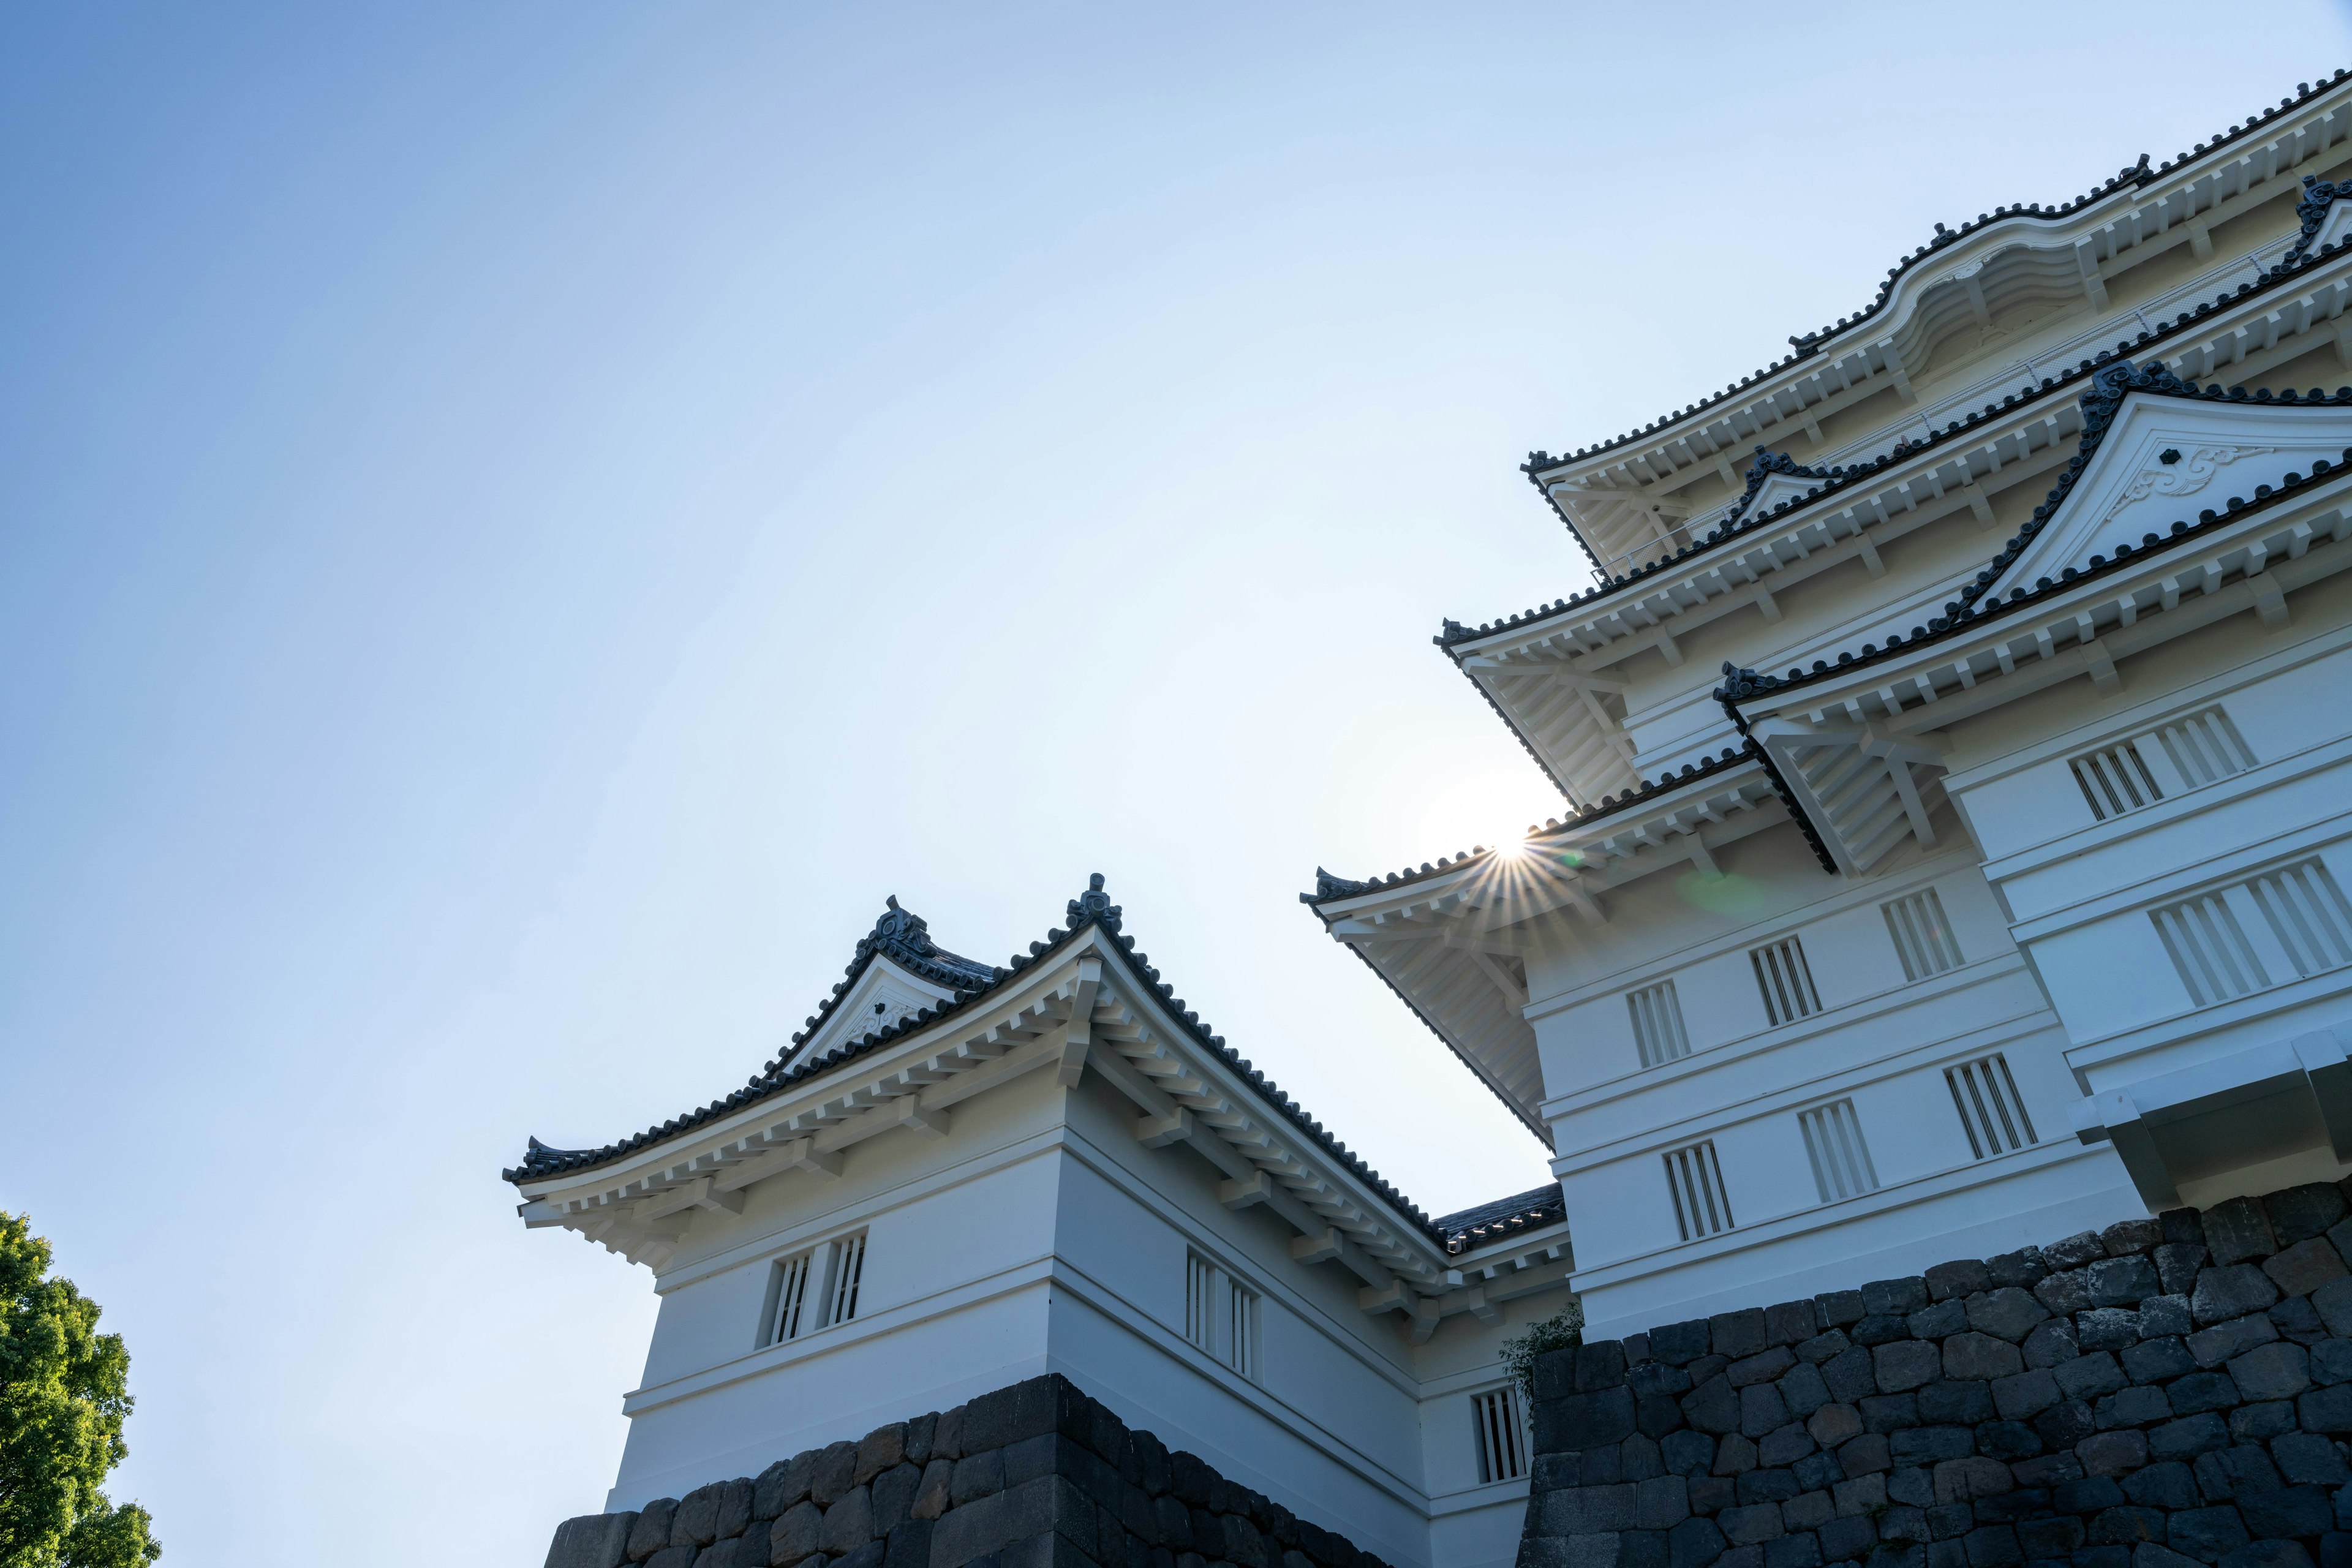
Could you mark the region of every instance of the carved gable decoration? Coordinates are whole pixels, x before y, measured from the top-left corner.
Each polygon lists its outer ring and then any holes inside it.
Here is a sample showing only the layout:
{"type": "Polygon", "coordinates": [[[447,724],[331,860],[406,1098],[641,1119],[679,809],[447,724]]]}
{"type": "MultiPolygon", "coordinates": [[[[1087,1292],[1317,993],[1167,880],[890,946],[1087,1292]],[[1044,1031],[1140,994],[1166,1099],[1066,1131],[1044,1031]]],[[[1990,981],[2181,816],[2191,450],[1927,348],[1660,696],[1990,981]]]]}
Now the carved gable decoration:
{"type": "Polygon", "coordinates": [[[1991,585],[1997,595],[2088,566],[2094,555],[2111,558],[2119,543],[2138,546],[2148,534],[2166,535],[2176,520],[2195,522],[2202,510],[2225,511],[2230,499],[2256,500],[2258,488],[2277,486],[2289,471],[2308,476],[2316,461],[2338,463],[2352,442],[2352,406],[2247,401],[2214,401],[2133,389],[2126,393],[2055,507],[1991,585]]]}
{"type": "Polygon", "coordinates": [[[956,994],[947,986],[927,981],[903,969],[887,954],[877,954],[830,1015],[803,1045],[798,1055],[814,1059],[841,1046],[851,1045],[887,1028],[925,1007],[952,1000],[956,994]]]}

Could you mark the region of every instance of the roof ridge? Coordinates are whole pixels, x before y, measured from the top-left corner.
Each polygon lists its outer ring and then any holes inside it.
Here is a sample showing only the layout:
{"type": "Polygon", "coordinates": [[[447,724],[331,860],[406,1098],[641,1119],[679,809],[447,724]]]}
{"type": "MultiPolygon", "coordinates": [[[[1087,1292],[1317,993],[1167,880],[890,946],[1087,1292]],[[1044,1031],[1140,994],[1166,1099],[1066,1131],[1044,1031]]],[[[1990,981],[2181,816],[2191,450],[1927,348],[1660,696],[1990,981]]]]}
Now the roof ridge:
{"type": "Polygon", "coordinates": [[[2069,202],[2045,208],[2040,204],[2009,204],[1953,229],[1937,221],[1935,237],[1891,267],[1869,306],[1812,333],[1790,335],[1791,353],[1680,410],[1638,428],[1558,458],[1544,450],[1532,451],[1521,468],[1532,479],[1535,471],[1602,454],[1654,434],[1748,389],[1771,375],[1821,352],[1836,334],[1868,321],[1889,304],[1902,275],[1924,259],[1991,224],[2017,217],[2049,220],[2070,217],[2099,199],[2128,185],[2141,185],[2278,120],[2345,81],[2352,68],[2341,68],[2315,84],[2299,82],[2296,93],[2209,140],[2151,168],[2148,154],[2141,153],[2138,162],[2069,202]]]}
{"type": "MultiPolygon", "coordinates": [[[[2184,331],[2215,311],[2352,249],[2352,234],[2315,250],[2301,241],[2255,279],[2242,283],[2053,374],[2041,377],[2033,387],[1950,420],[1924,437],[1906,437],[1877,457],[1822,470],[1803,468],[1786,457],[1759,445],[1759,465],[1767,458],[1787,460],[1788,468],[1773,468],[1763,477],[1751,463],[1748,492],[1706,535],[1575,594],[1472,627],[1447,616],[1432,643],[1450,652],[1458,646],[1607,599],[1649,578],[1664,574],[1729,540],[1749,533],[1830,492],[1866,478],[1973,429],[1987,419],[2012,411],[2095,375],[2101,367],[2126,362],[2130,353],[2184,331]],[[1813,491],[1786,500],[1760,516],[1748,516],[1744,509],[1770,472],[1786,472],[1823,480],[1813,491]]],[[[2352,181],[2331,183],[2306,176],[2307,195],[2298,206],[2315,205],[2320,218],[2305,222],[2305,238],[2315,237],[2333,203],[2352,197],[2352,181]]]]}
{"type": "Polygon", "coordinates": [[[1829,678],[1982,625],[2002,612],[2026,605],[2220,527],[2233,523],[2248,511],[2263,510],[2315,483],[2340,478],[2352,462],[2352,446],[2345,448],[2340,460],[2316,459],[2308,474],[2292,470],[2278,486],[2257,485],[2252,501],[2232,496],[2221,509],[2201,508],[2196,524],[2177,519],[2165,535],[2146,532],[2138,544],[2119,543],[2112,556],[2095,553],[2085,567],[2065,567],[2056,580],[2045,576],[1988,602],[1985,594],[2043,529],[2087,468],[2126,395],[2137,390],[2172,397],[2285,406],[2352,406],[2352,386],[2310,393],[2202,384],[2179,378],[2161,364],[2143,366],[2126,360],[2102,367],[2080,399],[2084,409],[2084,434],[2075,454],[2032,517],[1936,617],[1905,636],[1892,633],[1884,645],[1870,642],[1829,659],[1816,658],[1810,670],[1793,667],[1786,676],[1767,675],[1724,661],[1726,681],[1712,693],[1729,710],[1737,701],[1829,678]]]}
{"type": "Polygon", "coordinates": [[[1150,988],[1198,1044],[1214,1052],[1248,1087],[1429,1238],[1442,1246],[1444,1238],[1433,1220],[1198,1018],[1123,930],[1123,910],[1108,900],[1102,873],[1093,873],[1087,889],[1067,902],[1066,928],[1055,927],[1003,966],[994,967],[990,984],[898,1019],[888,1026],[784,1070],[776,1063],[733,1094],[622,1141],[592,1150],[557,1150],[531,1136],[522,1164],[500,1173],[512,1184],[593,1168],[740,1110],[936,1023],[977,1003],[1016,975],[1054,954],[1093,928],[1108,937],[1108,946],[1150,988]]]}

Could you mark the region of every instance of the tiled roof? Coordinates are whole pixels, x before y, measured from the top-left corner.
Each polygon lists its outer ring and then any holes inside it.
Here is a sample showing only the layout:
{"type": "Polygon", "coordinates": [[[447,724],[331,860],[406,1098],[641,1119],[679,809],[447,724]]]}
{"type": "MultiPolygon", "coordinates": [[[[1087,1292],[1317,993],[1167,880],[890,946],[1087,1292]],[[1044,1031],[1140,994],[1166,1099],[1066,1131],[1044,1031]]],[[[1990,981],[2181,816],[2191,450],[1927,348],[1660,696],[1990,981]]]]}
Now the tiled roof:
{"type": "MultiPolygon", "coordinates": [[[[1110,902],[1099,873],[1091,877],[1088,889],[1066,905],[1066,928],[1057,927],[1003,965],[987,969],[933,947],[917,956],[943,967],[959,964],[967,974],[991,978],[866,1037],[837,1046],[821,1057],[788,1065],[790,1056],[772,1064],[735,1093],[624,1140],[592,1150],[555,1150],[531,1138],[522,1163],[501,1173],[515,1184],[599,1166],[733,1113],[971,1007],[1021,973],[1059,952],[1089,928],[1099,928],[1137,981],[1155,992],[1199,1045],[1216,1054],[1265,1101],[1432,1240],[1443,1245],[1445,1237],[1426,1215],[1199,1019],[1123,931],[1122,910],[1110,902]]],[[[880,943],[892,915],[887,912],[849,968],[852,980],[870,955],[866,943],[880,943]]],[[[923,922],[896,908],[891,906],[920,936],[923,922]]],[[[892,940],[907,942],[908,925],[897,925],[892,940]]],[[[809,1029],[821,1025],[828,1010],[821,1006],[809,1029]]],[[[847,987],[835,988],[835,1003],[847,987]]]]}
{"type": "Polygon", "coordinates": [[[1559,1222],[1566,1218],[1562,1188],[1557,1183],[1439,1217],[1434,1223],[1443,1235],[1445,1252],[1455,1255],[1515,1233],[1559,1222]]]}
{"type": "MultiPolygon", "coordinates": [[[[1542,828],[1531,827],[1522,848],[1540,848],[1550,837],[1573,831],[1601,818],[1633,808],[1660,794],[1728,769],[1747,759],[1748,752],[1738,748],[1725,748],[1718,755],[1696,763],[1686,763],[1620,795],[1605,795],[1601,802],[1572,810],[1566,819],[1549,819],[1542,828]]],[[[1408,885],[1455,870],[1474,860],[1486,860],[1501,851],[1475,845],[1472,850],[1414,868],[1358,881],[1339,877],[1318,867],[1316,890],[1299,894],[1299,901],[1310,907],[1378,889],[1408,885]]]]}
{"type": "Polygon", "coordinates": [[[1859,651],[1840,652],[1833,660],[1815,659],[1810,670],[1792,667],[1784,677],[1724,664],[1725,683],[1713,693],[1729,709],[1739,700],[1839,675],[1981,626],[1997,616],[2072,589],[2080,583],[2137,562],[2150,552],[2191,542],[2211,530],[2233,524],[2246,512],[2268,507],[2313,484],[2339,477],[2352,461],[2352,447],[2345,448],[2340,464],[2319,459],[2309,475],[2291,471],[2277,487],[2257,485],[2252,501],[2232,496],[2222,509],[2202,509],[2196,523],[2176,520],[2166,535],[2146,534],[2138,544],[2120,543],[2111,558],[2095,553],[2085,568],[2067,567],[2056,580],[2045,577],[1990,602],[1982,596],[2047,523],[2087,467],[2126,395],[2136,390],[2180,398],[2285,406],[2352,405],[2352,386],[2308,393],[2200,385],[2177,377],[2160,364],[2142,367],[2127,360],[2102,367],[2082,398],[2084,413],[2082,440],[2061,477],[2028,522],[1944,611],[1906,637],[1893,633],[1884,645],[1865,642],[1859,651]]]}
{"type": "Polygon", "coordinates": [[[1935,237],[1890,268],[1871,303],[1856,313],[1810,333],[1790,336],[1792,353],[1735,382],[1719,392],[1630,432],[1558,458],[1543,451],[1531,453],[1522,470],[1529,473],[1600,454],[1643,438],[1729,398],[1820,351],[1838,333],[1861,325],[1885,309],[1904,271],[1981,228],[2011,218],[2054,220],[2071,216],[2094,202],[2126,186],[2148,184],[2167,172],[2266,126],[2340,84],[2352,71],[2341,68],[2317,83],[2300,83],[2296,93],[2213,138],[2150,168],[2148,155],[2071,201],[2047,207],[2040,204],[2011,204],[1954,228],[1937,223],[1935,237]]]}
{"type": "Polygon", "coordinates": [[[1900,440],[1876,458],[1819,470],[1800,466],[1786,455],[1758,446],[1740,500],[1703,537],[1579,593],[1472,627],[1448,618],[1433,642],[1450,652],[1454,647],[1601,600],[1675,567],[1727,540],[1760,529],[1826,496],[1971,430],[1986,421],[2047,395],[2074,387],[2135,353],[2183,332],[2216,311],[2344,253],[2352,237],[2315,250],[2310,247],[2334,203],[2352,194],[2352,182],[2334,184],[2305,176],[2305,195],[2296,207],[2302,228],[2297,242],[2257,279],[2237,285],[2208,301],[2126,339],[2066,370],[2040,378],[2037,385],[1952,420],[1927,437],[1900,440]],[[1820,480],[1809,491],[1784,499],[1764,514],[1749,515],[1748,508],[1773,472],[1820,480]]]}

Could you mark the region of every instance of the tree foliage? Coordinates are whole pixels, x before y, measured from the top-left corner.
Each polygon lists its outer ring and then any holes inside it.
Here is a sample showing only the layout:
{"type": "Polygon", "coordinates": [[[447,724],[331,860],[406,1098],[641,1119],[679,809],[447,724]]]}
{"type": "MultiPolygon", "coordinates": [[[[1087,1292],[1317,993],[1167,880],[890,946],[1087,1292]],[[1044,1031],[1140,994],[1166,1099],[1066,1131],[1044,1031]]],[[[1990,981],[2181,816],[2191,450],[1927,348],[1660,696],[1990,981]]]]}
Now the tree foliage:
{"type": "Polygon", "coordinates": [[[1580,1300],[1572,1299],[1549,1317],[1530,1324],[1522,1333],[1503,1341],[1499,1356],[1520,1392],[1521,1399],[1530,1409],[1535,1398],[1534,1376],[1537,1361],[1546,1352],[1580,1344],[1585,1320],[1584,1310],[1580,1300]]]}
{"type": "Polygon", "coordinates": [[[161,1555],[147,1512],[136,1504],[112,1505],[100,1489],[107,1474],[128,1452],[121,1433],[133,1402],[127,1391],[129,1357],[120,1336],[96,1332],[100,1309],[67,1279],[47,1278],[52,1255],[47,1241],[32,1234],[28,1219],[0,1211],[0,1568],[142,1568],[161,1555]]]}

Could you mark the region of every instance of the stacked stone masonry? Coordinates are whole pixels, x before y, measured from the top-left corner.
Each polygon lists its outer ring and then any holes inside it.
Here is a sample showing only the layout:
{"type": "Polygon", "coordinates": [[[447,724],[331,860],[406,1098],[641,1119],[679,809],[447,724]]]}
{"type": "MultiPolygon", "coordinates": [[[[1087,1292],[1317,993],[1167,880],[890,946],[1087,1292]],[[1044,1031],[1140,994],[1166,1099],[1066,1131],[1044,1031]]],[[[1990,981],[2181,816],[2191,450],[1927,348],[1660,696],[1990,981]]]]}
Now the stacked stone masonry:
{"type": "Polygon", "coordinates": [[[1191,1453],[1172,1452],[1149,1433],[1135,1432],[1057,1373],[998,1390],[943,1414],[929,1414],[772,1464],[758,1477],[715,1483],[632,1512],[580,1516],[558,1527],[546,1568],[1389,1568],[1379,1558],[1222,1477],[1191,1453]]]}
{"type": "Polygon", "coordinates": [[[1535,1468],[1518,1568],[2352,1568],[2352,1183],[2312,1185],[2122,1223],[2059,1242],[1762,1309],[1735,1311],[1550,1353],[1537,1364],[1532,1413],[1535,1468]]]}

